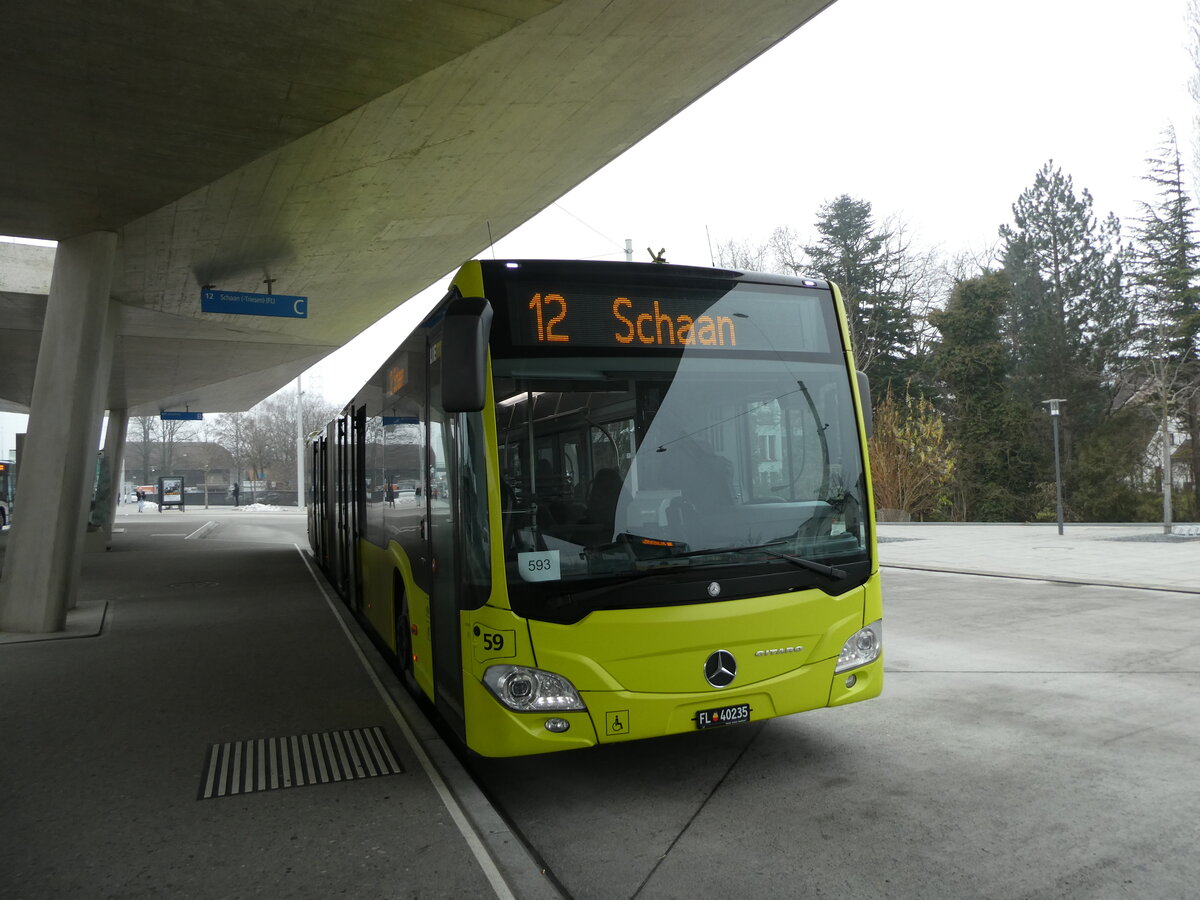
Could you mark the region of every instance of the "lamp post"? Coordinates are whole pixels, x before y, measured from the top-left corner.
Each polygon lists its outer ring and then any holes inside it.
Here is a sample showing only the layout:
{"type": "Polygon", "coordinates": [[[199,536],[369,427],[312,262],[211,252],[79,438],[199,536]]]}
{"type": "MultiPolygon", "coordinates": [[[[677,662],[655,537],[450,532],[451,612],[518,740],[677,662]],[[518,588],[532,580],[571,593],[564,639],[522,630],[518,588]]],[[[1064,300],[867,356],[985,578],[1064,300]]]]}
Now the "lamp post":
{"type": "Polygon", "coordinates": [[[1139,323],[1155,335],[1154,352],[1150,358],[1151,370],[1161,406],[1160,414],[1162,449],[1161,447],[1163,530],[1164,534],[1172,534],[1173,526],[1172,494],[1173,484],[1170,419],[1170,407],[1175,385],[1190,351],[1185,352],[1179,364],[1173,365],[1169,355],[1166,331],[1163,322],[1153,324],[1139,323]]]}
{"type": "Polygon", "coordinates": [[[1061,478],[1059,428],[1060,404],[1065,403],[1065,399],[1060,398],[1043,401],[1043,405],[1048,406],[1053,425],[1054,448],[1057,521],[1059,535],[1064,534],[1063,521],[1063,508],[1061,478]]]}
{"type": "Polygon", "coordinates": [[[1167,401],[1164,395],[1161,426],[1162,448],[1162,479],[1163,533],[1169,535],[1173,532],[1172,492],[1173,487],[1172,453],[1169,410],[1167,401]]]}
{"type": "Polygon", "coordinates": [[[296,479],[297,507],[301,509],[305,508],[304,455],[303,408],[301,382],[301,376],[298,375],[296,381],[296,417],[297,421],[296,440],[296,479]]]}

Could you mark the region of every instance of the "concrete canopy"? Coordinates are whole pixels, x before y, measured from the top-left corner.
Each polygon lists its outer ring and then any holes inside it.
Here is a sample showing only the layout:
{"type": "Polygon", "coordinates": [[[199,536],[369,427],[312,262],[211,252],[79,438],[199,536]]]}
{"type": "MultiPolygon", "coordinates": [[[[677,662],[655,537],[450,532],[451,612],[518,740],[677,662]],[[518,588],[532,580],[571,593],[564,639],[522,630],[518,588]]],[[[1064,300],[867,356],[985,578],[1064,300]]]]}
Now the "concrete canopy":
{"type": "MultiPolygon", "coordinates": [[[[410,2],[277,0],[201,4],[175,0],[93,3],[49,0],[15,5],[4,17],[10,52],[0,59],[0,233],[60,240],[95,231],[115,231],[120,239],[111,293],[122,310],[106,405],[138,415],[182,407],[213,412],[247,409],[488,244],[508,233],[818,12],[829,0],[424,0],[410,2]],[[265,293],[268,278],[275,293],[309,296],[309,318],[302,320],[201,314],[200,286],[265,293]]],[[[0,281],[0,408],[25,409],[30,402],[45,295],[37,277],[10,279],[10,259],[36,259],[39,249],[6,246],[0,281]]]]}

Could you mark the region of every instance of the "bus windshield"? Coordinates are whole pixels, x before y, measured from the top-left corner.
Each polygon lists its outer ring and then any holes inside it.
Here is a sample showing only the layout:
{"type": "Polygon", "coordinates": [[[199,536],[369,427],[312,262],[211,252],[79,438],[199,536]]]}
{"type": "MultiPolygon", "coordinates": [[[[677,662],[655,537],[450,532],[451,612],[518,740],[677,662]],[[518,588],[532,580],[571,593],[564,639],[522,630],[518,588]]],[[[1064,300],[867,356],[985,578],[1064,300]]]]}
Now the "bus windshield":
{"type": "Polygon", "coordinates": [[[738,329],[736,346],[633,349],[622,354],[596,347],[567,354],[493,359],[506,574],[514,610],[535,618],[574,620],[597,608],[705,601],[815,587],[837,594],[865,580],[870,568],[864,472],[846,357],[836,343],[835,314],[829,292],[765,291],[742,283],[712,308],[725,308],[738,329]]]}

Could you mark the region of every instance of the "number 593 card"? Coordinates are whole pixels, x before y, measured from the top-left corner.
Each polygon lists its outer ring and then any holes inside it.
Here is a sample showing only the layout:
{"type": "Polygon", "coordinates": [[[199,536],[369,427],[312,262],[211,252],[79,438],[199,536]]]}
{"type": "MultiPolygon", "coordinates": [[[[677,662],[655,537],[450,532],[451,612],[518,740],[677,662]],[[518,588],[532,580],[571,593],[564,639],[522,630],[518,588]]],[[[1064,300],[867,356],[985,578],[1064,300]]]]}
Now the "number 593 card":
{"type": "Polygon", "coordinates": [[[561,580],[559,549],[543,551],[518,553],[518,567],[522,579],[531,582],[561,580]]]}

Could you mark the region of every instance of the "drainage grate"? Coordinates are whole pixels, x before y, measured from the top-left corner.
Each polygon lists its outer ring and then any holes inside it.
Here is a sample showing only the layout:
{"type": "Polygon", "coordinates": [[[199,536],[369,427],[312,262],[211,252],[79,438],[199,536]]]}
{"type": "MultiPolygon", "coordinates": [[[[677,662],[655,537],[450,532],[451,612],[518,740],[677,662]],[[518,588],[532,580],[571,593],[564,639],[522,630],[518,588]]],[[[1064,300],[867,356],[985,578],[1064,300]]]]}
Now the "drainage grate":
{"type": "Polygon", "coordinates": [[[209,746],[202,775],[199,799],[397,774],[404,772],[381,726],[216,744],[209,746]]]}

